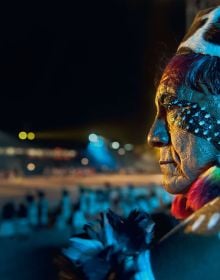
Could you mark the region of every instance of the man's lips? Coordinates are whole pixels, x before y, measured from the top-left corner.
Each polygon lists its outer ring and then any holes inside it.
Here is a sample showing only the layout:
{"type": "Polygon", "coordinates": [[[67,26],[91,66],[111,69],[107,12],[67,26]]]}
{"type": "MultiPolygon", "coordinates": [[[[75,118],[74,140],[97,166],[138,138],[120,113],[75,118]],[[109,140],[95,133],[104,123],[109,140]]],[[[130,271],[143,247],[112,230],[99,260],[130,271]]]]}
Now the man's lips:
{"type": "Polygon", "coordinates": [[[159,163],[160,165],[169,164],[176,164],[176,162],[172,160],[160,160],[159,163]]]}

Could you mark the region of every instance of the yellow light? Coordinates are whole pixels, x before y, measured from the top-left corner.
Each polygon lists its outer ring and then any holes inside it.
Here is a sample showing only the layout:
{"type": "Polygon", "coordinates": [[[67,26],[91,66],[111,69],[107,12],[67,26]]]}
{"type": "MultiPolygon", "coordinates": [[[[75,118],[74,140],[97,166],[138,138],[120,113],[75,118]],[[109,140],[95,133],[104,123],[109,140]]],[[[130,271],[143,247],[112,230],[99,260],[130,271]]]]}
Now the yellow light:
{"type": "Polygon", "coordinates": [[[6,155],[12,156],[15,155],[15,148],[11,147],[7,147],[5,151],[6,155]]]}
{"type": "Polygon", "coordinates": [[[28,140],[34,140],[35,138],[35,133],[31,132],[30,131],[27,135],[28,140]]]}
{"type": "Polygon", "coordinates": [[[25,131],[21,131],[18,135],[18,136],[20,140],[24,140],[27,139],[27,133],[25,131]]]}

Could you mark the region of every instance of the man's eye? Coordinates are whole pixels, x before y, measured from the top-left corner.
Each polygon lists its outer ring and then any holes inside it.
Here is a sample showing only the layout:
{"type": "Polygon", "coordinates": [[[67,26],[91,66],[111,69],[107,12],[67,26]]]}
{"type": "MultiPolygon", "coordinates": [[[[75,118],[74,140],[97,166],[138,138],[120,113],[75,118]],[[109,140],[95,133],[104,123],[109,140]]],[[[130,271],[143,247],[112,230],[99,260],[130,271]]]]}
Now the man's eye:
{"type": "Polygon", "coordinates": [[[169,106],[166,111],[167,111],[167,116],[171,123],[177,122],[178,123],[185,120],[190,113],[191,111],[191,107],[189,105],[181,106],[176,105],[174,106],[169,106]]]}
{"type": "Polygon", "coordinates": [[[178,109],[182,108],[176,104],[173,104],[169,103],[167,104],[163,104],[163,105],[167,111],[168,112],[178,109]]]}
{"type": "Polygon", "coordinates": [[[191,109],[192,103],[189,102],[185,100],[180,100],[173,96],[167,95],[168,94],[163,94],[160,99],[160,104],[164,107],[167,112],[179,110],[183,112],[191,109]]]}
{"type": "Polygon", "coordinates": [[[170,103],[168,104],[164,104],[164,106],[168,112],[170,111],[177,110],[181,110],[183,112],[189,110],[191,107],[187,104],[175,103],[177,104],[170,103]]]}
{"type": "Polygon", "coordinates": [[[181,108],[177,105],[171,104],[167,104],[169,105],[166,105],[166,108],[168,112],[173,110],[181,108]]]}

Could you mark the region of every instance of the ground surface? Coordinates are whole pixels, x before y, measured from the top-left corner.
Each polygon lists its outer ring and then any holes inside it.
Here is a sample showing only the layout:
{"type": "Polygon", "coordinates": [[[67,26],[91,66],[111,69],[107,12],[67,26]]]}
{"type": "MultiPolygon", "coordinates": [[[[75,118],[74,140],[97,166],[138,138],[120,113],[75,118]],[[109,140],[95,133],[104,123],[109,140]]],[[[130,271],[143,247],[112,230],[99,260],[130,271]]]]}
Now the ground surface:
{"type": "MultiPolygon", "coordinates": [[[[33,232],[28,238],[0,238],[0,280],[56,280],[57,278],[55,266],[53,260],[58,249],[66,245],[71,234],[71,229],[60,230],[54,229],[46,229],[33,232]]],[[[99,187],[108,181],[114,185],[121,186],[131,183],[138,186],[143,186],[152,183],[160,184],[161,180],[161,175],[94,175],[86,177],[65,176],[53,177],[38,177],[20,178],[0,179],[0,207],[7,201],[12,200],[17,204],[24,199],[27,192],[35,193],[36,190],[43,189],[47,196],[51,208],[59,202],[61,191],[63,187],[67,188],[71,193],[73,200],[77,198],[77,185],[80,183],[92,188],[95,187],[99,187]]]]}

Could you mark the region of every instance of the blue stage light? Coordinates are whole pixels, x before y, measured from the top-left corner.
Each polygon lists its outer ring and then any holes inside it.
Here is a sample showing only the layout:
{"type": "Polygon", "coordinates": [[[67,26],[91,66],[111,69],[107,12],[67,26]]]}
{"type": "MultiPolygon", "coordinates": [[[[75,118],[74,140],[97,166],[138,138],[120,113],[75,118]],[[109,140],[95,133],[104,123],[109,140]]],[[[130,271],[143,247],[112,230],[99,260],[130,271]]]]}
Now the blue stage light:
{"type": "Polygon", "coordinates": [[[117,164],[113,156],[108,148],[108,143],[102,136],[98,136],[93,134],[90,134],[89,141],[87,149],[88,157],[92,159],[94,163],[98,166],[105,166],[109,168],[110,169],[115,169],[117,164]]]}

